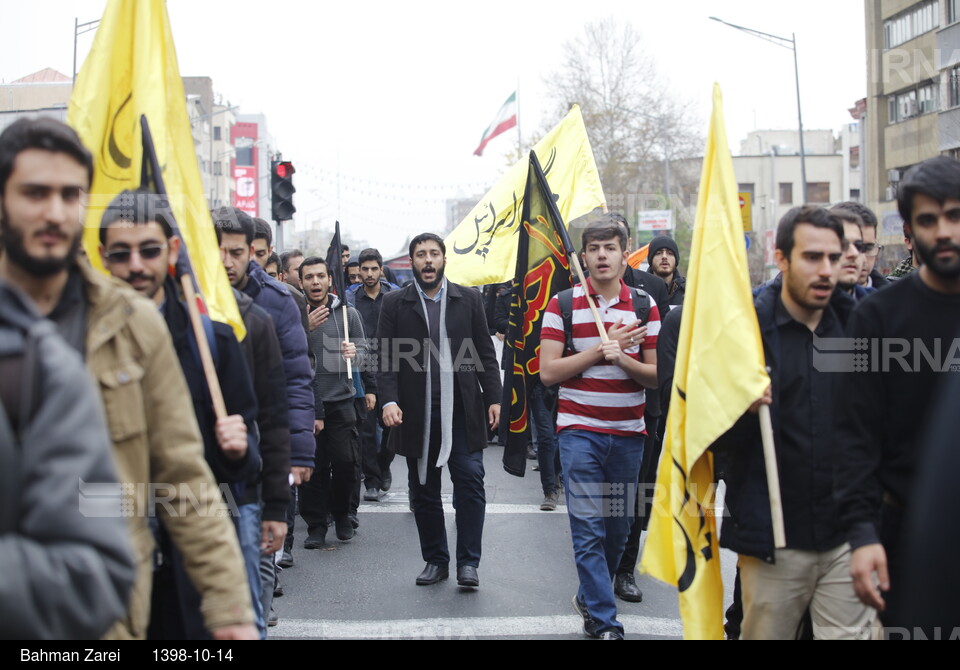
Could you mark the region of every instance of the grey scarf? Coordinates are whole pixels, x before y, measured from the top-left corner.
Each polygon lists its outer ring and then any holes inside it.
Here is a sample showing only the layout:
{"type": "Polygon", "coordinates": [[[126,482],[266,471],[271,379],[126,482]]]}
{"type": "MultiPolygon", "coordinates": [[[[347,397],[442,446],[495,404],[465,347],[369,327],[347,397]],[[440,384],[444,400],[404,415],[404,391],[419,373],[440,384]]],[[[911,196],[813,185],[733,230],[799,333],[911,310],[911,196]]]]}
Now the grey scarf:
{"type": "MultiPolygon", "coordinates": [[[[439,331],[439,348],[441,411],[441,445],[436,467],[441,468],[447,464],[452,448],[453,394],[454,387],[453,364],[446,326],[446,313],[449,295],[449,285],[444,278],[441,299],[439,331]]],[[[421,486],[426,484],[432,416],[432,378],[431,373],[432,359],[428,348],[425,356],[426,364],[425,407],[424,430],[421,456],[418,460],[418,475],[421,486]]],[[[417,290],[425,318],[429,318],[423,294],[417,290]]]]}

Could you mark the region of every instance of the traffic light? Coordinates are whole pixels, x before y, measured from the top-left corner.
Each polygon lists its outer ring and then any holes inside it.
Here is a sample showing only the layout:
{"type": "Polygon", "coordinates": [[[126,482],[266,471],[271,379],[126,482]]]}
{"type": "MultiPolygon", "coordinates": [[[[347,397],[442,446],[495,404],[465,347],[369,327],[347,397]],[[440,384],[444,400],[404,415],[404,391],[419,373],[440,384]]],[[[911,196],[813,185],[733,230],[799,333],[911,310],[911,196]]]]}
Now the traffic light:
{"type": "Polygon", "coordinates": [[[296,209],[293,203],[293,195],[296,191],[291,178],[295,172],[293,164],[288,161],[273,161],[271,169],[271,186],[272,218],[276,221],[284,221],[292,219],[296,209]]]}

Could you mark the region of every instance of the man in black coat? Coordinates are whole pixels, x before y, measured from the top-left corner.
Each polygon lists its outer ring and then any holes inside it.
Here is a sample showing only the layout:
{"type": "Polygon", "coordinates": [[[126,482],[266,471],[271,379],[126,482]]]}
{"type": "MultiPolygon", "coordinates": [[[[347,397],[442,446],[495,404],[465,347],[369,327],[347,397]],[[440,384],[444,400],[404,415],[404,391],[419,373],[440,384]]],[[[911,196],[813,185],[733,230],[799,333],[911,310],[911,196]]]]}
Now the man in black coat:
{"type": "Polygon", "coordinates": [[[377,383],[381,398],[383,424],[391,429],[387,447],[408,460],[410,501],[415,515],[425,567],[415,582],[419,585],[432,585],[447,578],[449,557],[441,496],[441,468],[449,463],[456,501],[458,585],[465,587],[479,587],[478,570],[485,510],[483,451],[487,444],[487,427],[494,431],[498,427],[502,384],[479,292],[444,280],[445,244],[439,236],[427,232],[412,239],[409,250],[416,282],[384,296],[378,330],[381,339],[380,366],[377,383]]]}

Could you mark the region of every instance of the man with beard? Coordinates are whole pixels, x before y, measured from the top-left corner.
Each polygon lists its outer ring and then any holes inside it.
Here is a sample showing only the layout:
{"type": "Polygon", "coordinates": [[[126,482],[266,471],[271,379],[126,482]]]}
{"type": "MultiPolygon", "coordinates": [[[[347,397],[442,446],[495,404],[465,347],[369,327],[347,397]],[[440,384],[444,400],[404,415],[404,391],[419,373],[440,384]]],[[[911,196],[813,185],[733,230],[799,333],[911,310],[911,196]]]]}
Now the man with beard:
{"type": "MultiPolygon", "coordinates": [[[[772,386],[714,446],[725,459],[726,504],[729,515],[721,529],[720,546],[738,552],[743,606],[742,639],[794,639],[805,611],[809,608],[815,639],[869,639],[872,614],[853,594],[850,572],[850,547],[839,522],[832,465],[835,446],[831,441],[833,418],[844,410],[833,394],[834,374],[818,368],[817,343],[826,338],[839,338],[855,304],[845,292],[835,290],[843,258],[843,226],[830,212],[819,207],[805,206],[791,209],[778,225],[775,258],[782,275],[756,292],[755,305],[772,386]],[[786,548],[775,548],[758,413],[760,404],[770,405],[782,497],[786,548]]],[[[857,267],[850,280],[855,282],[859,272],[857,267]]]]}
{"type": "Polygon", "coordinates": [[[187,572],[202,598],[205,626],[216,639],[257,638],[239,544],[228,520],[222,516],[223,502],[203,455],[203,447],[187,388],[165,325],[155,308],[132,291],[77,260],[83,229],[83,206],[92,176],[92,158],[72,129],[56,120],[20,119],[0,134],[0,229],[3,251],[0,261],[0,277],[31,298],[39,311],[56,323],[65,340],[84,357],[91,376],[97,381],[113,444],[119,480],[133,487],[134,514],[127,521],[135,552],[140,559],[127,615],[106,634],[109,638],[143,638],[149,621],[153,540],[148,525],[150,483],[164,483],[158,494],[170,493],[169,505],[156,505],[157,515],[184,556],[187,572]]]}
{"type": "Polygon", "coordinates": [[[960,329],[960,161],[942,155],[915,166],[902,179],[897,206],[922,264],[918,270],[862,301],[851,319],[845,336],[868,344],[860,370],[843,373],[837,393],[844,409],[837,418],[835,435],[841,519],[854,552],[851,565],[856,593],[863,602],[879,610],[884,626],[912,626],[914,622],[901,620],[904,577],[901,565],[901,541],[907,530],[902,526],[914,497],[914,474],[920,469],[922,450],[919,427],[930,425],[930,411],[939,385],[960,369],[960,350],[955,338],[960,329]]]}
{"type": "MultiPolygon", "coordinates": [[[[288,412],[290,427],[290,461],[294,484],[298,486],[309,479],[313,471],[315,447],[313,436],[314,420],[314,405],[311,387],[312,370],[308,354],[307,340],[300,311],[291,295],[292,289],[273,279],[253,260],[255,228],[252,218],[240,209],[222,207],[212,212],[225,269],[233,287],[251,297],[272,319],[281,348],[287,385],[288,412]]],[[[285,542],[284,563],[292,565],[293,517],[291,508],[288,514],[288,532],[285,542]]]]}
{"type": "Polygon", "coordinates": [[[857,302],[876,290],[860,285],[866,258],[864,253],[865,249],[863,238],[864,227],[860,216],[845,208],[835,207],[829,210],[842,224],[844,232],[843,251],[838,278],[838,288],[849,295],[857,302]]]}
{"type": "Polygon", "coordinates": [[[679,273],[679,250],[675,241],[671,238],[664,235],[659,235],[650,242],[648,249],[649,271],[663,280],[667,287],[669,298],[669,304],[671,308],[682,304],[685,291],[685,278],[679,273]]]}
{"type": "MultiPolygon", "coordinates": [[[[323,310],[326,315],[311,332],[310,345],[317,359],[316,371],[312,383],[315,406],[315,455],[316,469],[313,478],[300,488],[300,512],[308,526],[308,536],[303,545],[305,549],[320,549],[326,546],[327,520],[328,513],[333,515],[337,540],[345,542],[353,538],[356,533],[350,519],[352,495],[359,485],[359,438],[354,400],[355,389],[353,380],[347,376],[346,360],[357,361],[357,357],[366,355],[362,322],[356,309],[347,306],[346,315],[351,342],[345,339],[341,297],[330,294],[331,280],[325,259],[311,257],[304,260],[299,269],[302,284],[312,313],[323,310]]],[[[351,373],[362,377],[367,411],[373,410],[376,399],[376,380],[372,371],[361,371],[365,366],[356,365],[351,373]]]]}
{"type": "MultiPolygon", "coordinates": [[[[385,295],[398,288],[383,277],[382,256],[376,248],[363,249],[359,256],[360,271],[363,280],[361,284],[347,290],[347,303],[357,309],[363,321],[364,332],[369,342],[376,342],[378,337],[378,322],[385,295]]],[[[364,501],[378,501],[382,492],[389,491],[392,485],[392,475],[390,469],[394,454],[384,447],[385,442],[379,437],[380,432],[377,413],[370,411],[360,426],[361,450],[361,459],[365,488],[364,501]]],[[[378,366],[378,358],[375,350],[370,353],[368,370],[376,370],[378,366]]]]}
{"type": "MultiPolygon", "coordinates": [[[[164,317],[192,398],[196,417],[204,443],[205,458],[219,484],[229,486],[236,515],[233,519],[244,556],[258,627],[264,636],[266,629],[260,605],[260,517],[257,481],[260,468],[259,443],[256,424],[257,404],[248,370],[232,327],[203,317],[225,403],[229,416],[216,418],[187,308],[181,298],[179,288],[170,273],[179,258],[181,239],[173,235],[171,214],[165,197],[143,190],[121,192],[109,205],[102,216],[100,231],[100,254],[110,275],[129,283],[137,292],[153,302],[164,317]]],[[[161,544],[165,557],[164,566],[154,574],[154,611],[162,613],[151,622],[151,639],[202,639],[205,635],[199,608],[199,596],[187,580],[180,554],[169,543],[169,536],[161,531],[161,544]]]]}
{"type": "Polygon", "coordinates": [[[488,333],[480,292],[452,283],[444,278],[445,246],[441,237],[425,232],[412,239],[408,250],[416,282],[384,296],[378,334],[381,340],[380,367],[377,383],[383,408],[383,424],[390,429],[388,449],[407,458],[411,507],[415,515],[425,567],[416,580],[417,585],[433,585],[449,577],[449,556],[441,494],[441,469],[449,464],[456,505],[457,548],[457,581],[461,587],[475,588],[479,586],[478,568],[480,560],[485,508],[483,450],[487,445],[487,429],[495,430],[499,423],[502,386],[494,349],[488,333]]]}

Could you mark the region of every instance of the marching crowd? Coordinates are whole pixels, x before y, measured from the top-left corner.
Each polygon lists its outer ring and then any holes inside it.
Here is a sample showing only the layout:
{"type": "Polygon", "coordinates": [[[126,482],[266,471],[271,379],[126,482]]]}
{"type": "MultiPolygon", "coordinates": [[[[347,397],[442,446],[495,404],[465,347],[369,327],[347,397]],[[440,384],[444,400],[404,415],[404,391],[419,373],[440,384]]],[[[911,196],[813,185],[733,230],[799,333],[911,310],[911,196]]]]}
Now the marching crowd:
{"type": "MultiPolygon", "coordinates": [[[[461,588],[479,589],[485,502],[483,453],[503,421],[501,360],[514,286],[464,287],[445,278],[445,241],[433,233],[419,234],[408,245],[414,280],[400,286],[375,248],[334,259],[273,250],[270,225],[232,207],[211,212],[222,259],[247,334],[239,342],[232,327],[193,313],[189,282],[171,273],[184,250],[166,197],[143,189],[118,193],[99,219],[99,255],[108,278],[82,256],[83,216],[95,160],[68,126],[49,119],[22,120],[8,126],[0,138],[0,568],[21,578],[0,582],[0,638],[266,639],[282,589],[279,572],[295,566],[295,553],[354,538],[361,501],[377,502],[391,487],[402,456],[424,564],[415,584],[428,587],[449,578],[451,560],[440,493],[443,468],[452,479],[456,512],[455,573],[461,588]],[[306,523],[307,537],[294,544],[295,515],[306,523]]],[[[914,167],[901,182],[898,204],[912,256],[888,278],[877,272],[877,217],[860,203],[794,207],[780,222],[776,237],[777,277],[755,289],[755,305],[772,386],[711,450],[726,491],[720,545],[739,554],[735,600],[727,614],[727,634],[745,639],[872,638],[883,627],[932,627],[956,621],[956,581],[942,571],[957,542],[937,526],[950,484],[952,393],[960,360],[960,162],[941,156],[914,167]],[[757,414],[771,406],[788,546],[775,549],[757,414]],[[848,339],[856,354],[830,354],[848,339]]],[[[661,235],[650,243],[646,273],[627,264],[631,241],[624,216],[592,214],[579,239],[587,281],[551,298],[540,329],[539,382],[528,400],[544,513],[566,501],[579,586],[572,600],[589,638],[624,639],[616,601],[641,602],[635,574],[661,453],[686,287],[677,242],[661,235]],[[605,513],[596,488],[634,511],[634,515],[605,513]]]]}

